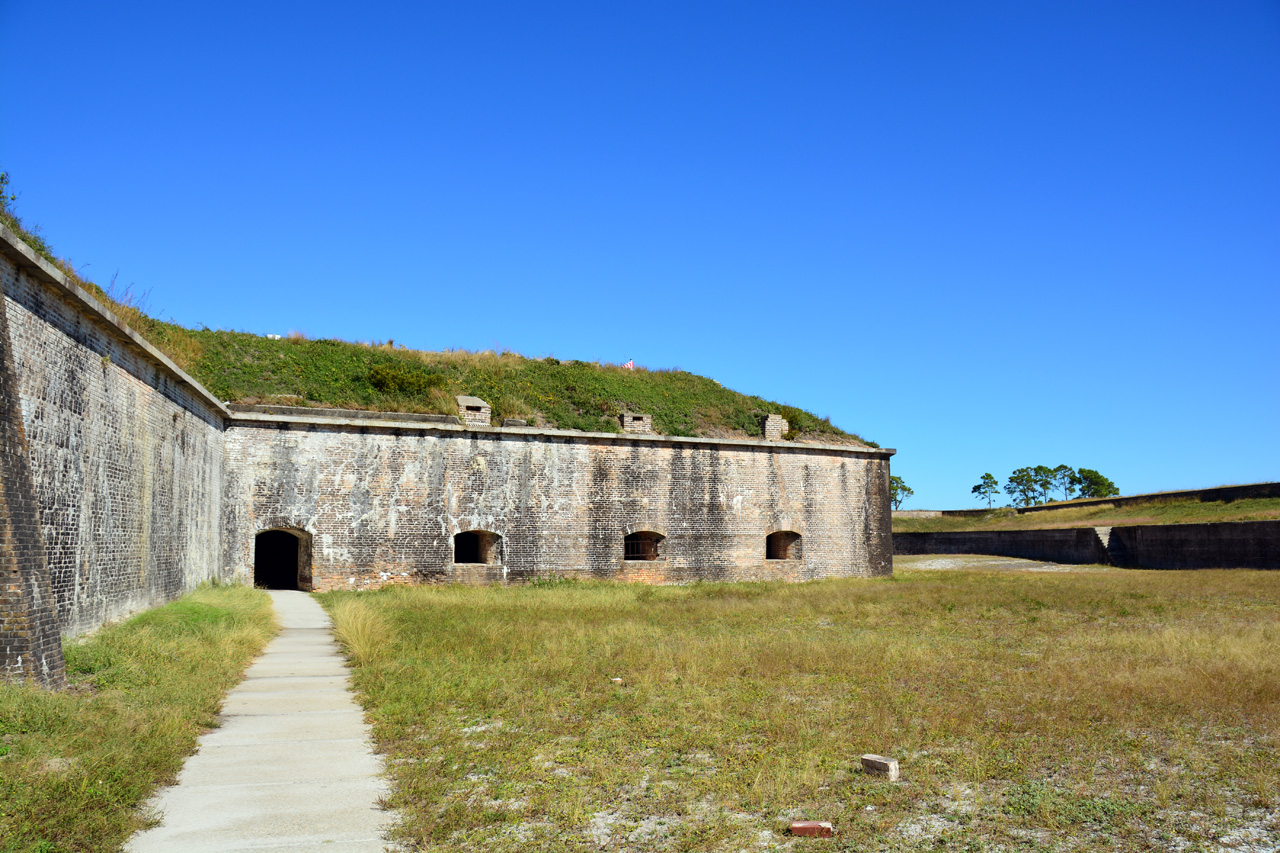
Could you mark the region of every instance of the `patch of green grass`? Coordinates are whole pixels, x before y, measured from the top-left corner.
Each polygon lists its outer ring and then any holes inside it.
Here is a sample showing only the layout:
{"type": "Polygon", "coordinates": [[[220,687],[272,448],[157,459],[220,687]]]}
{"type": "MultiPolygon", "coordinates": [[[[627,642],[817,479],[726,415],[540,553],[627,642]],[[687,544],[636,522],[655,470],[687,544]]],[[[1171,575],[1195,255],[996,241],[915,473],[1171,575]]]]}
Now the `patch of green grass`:
{"type": "Polygon", "coordinates": [[[1119,506],[1110,503],[1079,507],[1066,507],[1019,514],[1010,509],[997,509],[979,516],[923,518],[893,518],[892,527],[894,533],[1019,529],[1038,529],[1155,524],[1176,524],[1239,521],[1280,520],[1280,498],[1255,498],[1242,500],[1204,502],[1192,499],[1155,500],[1119,506]]]}
{"type": "Polygon", "coordinates": [[[1111,796],[1095,796],[1064,793],[1043,782],[1021,782],[1011,787],[1005,792],[1005,811],[1010,814],[1033,819],[1047,825],[1076,824],[1084,823],[1111,824],[1133,816],[1144,814],[1153,810],[1153,804],[1130,801],[1111,796]]]}
{"type": "Polygon", "coordinates": [[[834,841],[804,842],[807,849],[1074,849],[1160,849],[1192,832],[1221,833],[1236,823],[1272,828],[1280,785],[1280,617],[1280,574],[1252,572],[1131,573],[1097,569],[1087,573],[903,572],[891,579],[796,584],[700,584],[667,588],[579,581],[571,586],[402,588],[320,596],[340,629],[353,621],[355,680],[393,777],[392,805],[403,812],[402,838],[424,850],[741,850],[781,843],[790,819],[833,820],[840,833],[834,841]],[[905,784],[893,784],[862,774],[858,758],[868,751],[899,757],[905,784]]]}
{"type": "Polygon", "coordinates": [[[276,628],[268,595],[245,587],[203,587],[172,604],[149,611],[64,646],[71,688],[58,692],[0,682],[0,852],[116,851],[129,835],[146,824],[138,809],[156,788],[173,780],[184,758],[194,751],[197,735],[216,724],[216,712],[226,691],[237,683],[249,661],[260,652],[276,628]]]}

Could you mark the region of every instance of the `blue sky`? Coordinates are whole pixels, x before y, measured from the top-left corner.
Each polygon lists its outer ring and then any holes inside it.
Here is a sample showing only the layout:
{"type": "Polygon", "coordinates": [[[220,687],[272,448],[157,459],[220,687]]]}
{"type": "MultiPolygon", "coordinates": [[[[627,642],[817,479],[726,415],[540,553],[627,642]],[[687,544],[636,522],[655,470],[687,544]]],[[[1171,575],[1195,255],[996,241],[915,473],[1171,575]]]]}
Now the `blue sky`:
{"type": "Polygon", "coordinates": [[[907,508],[975,506],[968,490],[988,470],[1002,480],[1016,466],[1063,463],[1102,470],[1126,493],[1280,479],[1280,5],[1273,2],[853,3],[101,3],[0,1],[0,77],[6,81],[0,162],[21,194],[16,209],[92,279],[146,291],[151,311],[189,325],[403,343],[418,348],[512,349],[521,353],[686,368],[741,390],[805,407],[899,452],[892,467],[917,492],[907,508]]]}

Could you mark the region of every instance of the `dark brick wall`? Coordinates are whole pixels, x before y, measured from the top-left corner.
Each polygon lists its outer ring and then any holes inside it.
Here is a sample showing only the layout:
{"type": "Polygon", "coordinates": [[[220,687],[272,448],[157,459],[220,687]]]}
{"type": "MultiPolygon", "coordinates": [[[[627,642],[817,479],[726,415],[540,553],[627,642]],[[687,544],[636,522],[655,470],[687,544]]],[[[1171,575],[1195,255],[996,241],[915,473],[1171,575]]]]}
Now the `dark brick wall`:
{"type": "Polygon", "coordinates": [[[1239,568],[1280,569],[1280,521],[1256,521],[1218,523],[1116,527],[1111,529],[1110,552],[1112,564],[1123,567],[1163,569],[1239,568]]]}
{"type": "Polygon", "coordinates": [[[0,281],[0,676],[30,678],[50,686],[59,686],[66,678],[54,598],[39,527],[38,507],[29,461],[3,291],[3,281],[0,281]]]}
{"type": "Polygon", "coordinates": [[[892,535],[894,554],[986,554],[1068,564],[1107,564],[1129,568],[1172,569],[1227,568],[1280,569],[1280,521],[1242,522],[1032,530],[900,533],[892,535]]]}
{"type": "Polygon", "coordinates": [[[900,555],[927,554],[984,554],[1071,564],[1108,564],[1107,548],[1094,528],[1066,529],[950,532],[898,533],[892,534],[893,552],[900,555]]]}

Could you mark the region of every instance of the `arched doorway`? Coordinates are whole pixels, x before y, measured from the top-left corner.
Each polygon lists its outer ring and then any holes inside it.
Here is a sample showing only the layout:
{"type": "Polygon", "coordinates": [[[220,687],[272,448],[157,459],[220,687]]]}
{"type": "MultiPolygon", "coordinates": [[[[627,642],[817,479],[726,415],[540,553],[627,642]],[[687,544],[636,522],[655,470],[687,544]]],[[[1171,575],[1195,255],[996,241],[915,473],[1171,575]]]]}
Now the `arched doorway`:
{"type": "Polygon", "coordinates": [[[303,531],[283,530],[268,530],[258,533],[255,539],[254,568],[254,585],[270,589],[311,591],[311,558],[310,535],[303,531]]]}

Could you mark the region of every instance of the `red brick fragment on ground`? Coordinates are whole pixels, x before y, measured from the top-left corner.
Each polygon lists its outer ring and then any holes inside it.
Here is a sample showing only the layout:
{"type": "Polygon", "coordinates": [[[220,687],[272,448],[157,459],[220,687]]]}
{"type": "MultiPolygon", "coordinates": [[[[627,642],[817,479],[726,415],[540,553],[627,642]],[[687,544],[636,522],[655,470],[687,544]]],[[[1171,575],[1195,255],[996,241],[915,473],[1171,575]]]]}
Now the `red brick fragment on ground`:
{"type": "Polygon", "coordinates": [[[832,838],[834,831],[831,823],[814,821],[797,821],[791,823],[789,829],[790,834],[794,836],[826,838],[832,838]]]}

